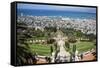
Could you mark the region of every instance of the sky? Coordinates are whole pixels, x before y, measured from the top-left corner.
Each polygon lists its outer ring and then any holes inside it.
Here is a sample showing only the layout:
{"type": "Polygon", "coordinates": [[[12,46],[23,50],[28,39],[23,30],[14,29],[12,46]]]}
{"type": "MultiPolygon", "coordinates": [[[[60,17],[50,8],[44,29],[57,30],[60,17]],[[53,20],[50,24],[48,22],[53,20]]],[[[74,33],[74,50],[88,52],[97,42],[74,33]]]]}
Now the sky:
{"type": "Polygon", "coordinates": [[[69,11],[82,12],[95,13],[96,13],[96,8],[87,7],[83,7],[69,6],[64,6],[50,5],[41,5],[37,4],[39,5],[35,4],[28,4],[18,3],[17,5],[17,9],[29,9],[38,10],[36,9],[41,10],[51,10],[64,11],[69,11]]]}

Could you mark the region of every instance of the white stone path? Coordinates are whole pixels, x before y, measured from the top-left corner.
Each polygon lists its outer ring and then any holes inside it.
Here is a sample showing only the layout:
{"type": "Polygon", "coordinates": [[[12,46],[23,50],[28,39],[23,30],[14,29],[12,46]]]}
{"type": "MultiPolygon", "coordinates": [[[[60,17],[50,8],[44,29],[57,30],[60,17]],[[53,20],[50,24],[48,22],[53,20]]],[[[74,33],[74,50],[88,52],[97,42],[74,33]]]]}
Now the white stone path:
{"type": "Polygon", "coordinates": [[[58,56],[60,56],[60,60],[64,61],[65,60],[70,61],[70,53],[66,51],[64,47],[65,43],[65,41],[61,39],[61,40],[58,41],[58,45],[60,48],[60,53],[59,51],[58,56]],[[65,59],[65,57],[66,57],[66,58],[65,59]]]}
{"type": "MultiPolygon", "coordinates": [[[[62,60],[60,61],[65,62],[65,60],[70,61],[70,53],[66,51],[64,47],[65,43],[66,42],[62,39],[58,39],[60,40],[57,40],[57,44],[59,48],[60,46],[60,50],[58,54],[57,53],[57,58],[60,57],[59,61],[60,60],[62,60]]],[[[51,59],[52,57],[52,62],[54,62],[55,58],[54,60],[55,52],[54,53],[53,51],[52,55],[51,59]]]]}

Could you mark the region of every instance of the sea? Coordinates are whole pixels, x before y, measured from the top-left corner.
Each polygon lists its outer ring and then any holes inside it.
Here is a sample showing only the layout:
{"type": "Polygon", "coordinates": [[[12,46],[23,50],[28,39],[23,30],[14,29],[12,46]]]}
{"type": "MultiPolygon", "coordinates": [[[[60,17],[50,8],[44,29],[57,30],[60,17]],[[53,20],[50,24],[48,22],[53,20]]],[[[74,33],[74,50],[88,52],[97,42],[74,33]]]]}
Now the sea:
{"type": "Polygon", "coordinates": [[[23,14],[25,16],[29,15],[27,16],[31,15],[32,16],[60,16],[64,17],[73,18],[86,19],[96,19],[96,13],[86,12],[80,12],[68,11],[64,11],[50,10],[40,10],[26,9],[17,9],[17,15],[19,15],[23,14]]]}

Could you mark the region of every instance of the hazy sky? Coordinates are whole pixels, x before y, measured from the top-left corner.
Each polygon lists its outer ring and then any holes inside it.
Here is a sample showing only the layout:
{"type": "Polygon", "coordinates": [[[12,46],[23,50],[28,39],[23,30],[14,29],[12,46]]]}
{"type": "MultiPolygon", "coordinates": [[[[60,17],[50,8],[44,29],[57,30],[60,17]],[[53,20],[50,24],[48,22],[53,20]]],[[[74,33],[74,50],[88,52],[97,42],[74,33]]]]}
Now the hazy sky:
{"type": "Polygon", "coordinates": [[[71,11],[82,12],[95,13],[96,13],[96,8],[86,7],[79,7],[67,6],[63,6],[49,5],[41,5],[37,4],[39,5],[35,4],[25,4],[21,3],[23,4],[20,3],[18,4],[17,5],[17,9],[31,9],[36,10],[34,9],[45,10],[54,10],[67,11],[71,11]]]}

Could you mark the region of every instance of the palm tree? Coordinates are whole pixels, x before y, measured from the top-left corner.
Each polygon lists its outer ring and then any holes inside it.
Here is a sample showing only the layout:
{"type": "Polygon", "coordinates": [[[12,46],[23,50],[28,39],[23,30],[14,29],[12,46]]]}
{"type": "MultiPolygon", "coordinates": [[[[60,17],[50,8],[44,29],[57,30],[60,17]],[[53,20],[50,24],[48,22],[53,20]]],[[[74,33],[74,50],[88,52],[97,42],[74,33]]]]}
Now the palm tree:
{"type": "Polygon", "coordinates": [[[17,59],[16,57],[17,61],[17,65],[22,65],[29,64],[33,64],[35,62],[36,64],[36,60],[34,56],[31,51],[30,46],[29,48],[27,41],[26,43],[27,39],[28,39],[32,37],[31,32],[30,30],[29,32],[27,25],[24,23],[17,23],[17,40],[16,53],[17,59]]]}

